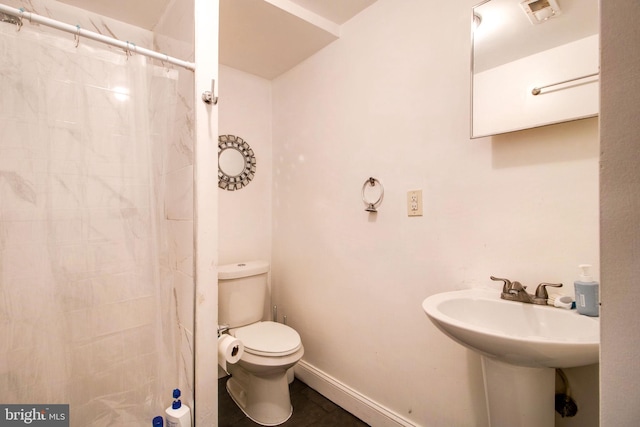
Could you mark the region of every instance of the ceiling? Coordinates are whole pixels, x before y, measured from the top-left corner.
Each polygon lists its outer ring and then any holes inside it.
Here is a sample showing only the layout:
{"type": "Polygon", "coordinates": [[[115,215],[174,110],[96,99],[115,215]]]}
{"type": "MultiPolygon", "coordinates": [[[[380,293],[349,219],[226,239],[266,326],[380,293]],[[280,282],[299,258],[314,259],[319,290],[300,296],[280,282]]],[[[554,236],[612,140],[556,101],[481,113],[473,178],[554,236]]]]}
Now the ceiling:
{"type": "Polygon", "coordinates": [[[57,0],[63,3],[69,4],[92,12],[105,16],[143,28],[150,30],[156,25],[171,0],[71,0],[57,0]]]}
{"type": "MultiPolygon", "coordinates": [[[[271,80],[286,71],[340,37],[340,26],[377,1],[375,0],[220,0],[220,24],[219,63],[271,80]]],[[[65,3],[153,31],[171,0],[58,0],[65,3]]]]}
{"type": "Polygon", "coordinates": [[[481,16],[482,21],[474,33],[474,71],[479,72],[509,62],[598,33],[599,29],[599,18],[598,0],[556,0],[562,13],[538,25],[531,24],[526,14],[520,6],[519,1],[507,0],[492,0],[475,7],[475,12],[481,16]]]}
{"type": "Polygon", "coordinates": [[[292,0],[290,1],[305,9],[339,25],[343,24],[368,7],[373,4],[376,0],[292,0]]]}
{"type": "Polygon", "coordinates": [[[375,2],[377,0],[220,0],[220,30],[219,63],[268,79],[273,79],[339,38],[341,25],[375,2]]]}

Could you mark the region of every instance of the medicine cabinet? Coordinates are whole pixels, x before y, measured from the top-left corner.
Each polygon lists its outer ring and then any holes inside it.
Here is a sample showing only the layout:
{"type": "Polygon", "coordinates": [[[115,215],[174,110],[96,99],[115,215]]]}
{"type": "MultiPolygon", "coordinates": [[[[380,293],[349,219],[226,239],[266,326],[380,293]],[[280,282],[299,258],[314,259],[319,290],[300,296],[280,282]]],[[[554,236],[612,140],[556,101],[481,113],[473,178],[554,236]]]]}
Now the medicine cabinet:
{"type": "Polygon", "coordinates": [[[596,116],[599,110],[599,71],[598,0],[487,0],[472,8],[471,97],[471,137],[475,138],[596,116]]]}

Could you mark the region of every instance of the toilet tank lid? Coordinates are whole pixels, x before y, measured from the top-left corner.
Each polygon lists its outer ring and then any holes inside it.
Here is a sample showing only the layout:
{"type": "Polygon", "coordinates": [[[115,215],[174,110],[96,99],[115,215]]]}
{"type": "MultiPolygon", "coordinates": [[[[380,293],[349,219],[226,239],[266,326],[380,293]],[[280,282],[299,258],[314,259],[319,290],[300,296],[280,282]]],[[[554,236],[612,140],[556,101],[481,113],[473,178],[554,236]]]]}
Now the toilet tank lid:
{"type": "Polygon", "coordinates": [[[220,265],[218,267],[218,279],[232,279],[252,276],[269,272],[269,264],[267,261],[257,260],[256,261],[240,262],[240,263],[220,265]]]}

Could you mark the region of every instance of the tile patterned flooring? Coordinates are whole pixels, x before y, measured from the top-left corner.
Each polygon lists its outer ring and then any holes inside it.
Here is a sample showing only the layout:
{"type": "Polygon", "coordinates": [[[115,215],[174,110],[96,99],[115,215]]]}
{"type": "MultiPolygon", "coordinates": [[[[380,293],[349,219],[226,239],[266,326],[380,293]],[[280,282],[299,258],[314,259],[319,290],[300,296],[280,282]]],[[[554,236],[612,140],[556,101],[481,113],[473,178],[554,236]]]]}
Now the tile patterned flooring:
{"type": "MultiPolygon", "coordinates": [[[[291,399],[294,410],[292,417],[280,426],[287,427],[368,427],[368,425],[315,391],[296,378],[290,386],[291,399]]],[[[229,377],[218,379],[219,420],[218,427],[251,427],[260,425],[249,419],[233,401],[226,390],[226,382],[229,377]]]]}

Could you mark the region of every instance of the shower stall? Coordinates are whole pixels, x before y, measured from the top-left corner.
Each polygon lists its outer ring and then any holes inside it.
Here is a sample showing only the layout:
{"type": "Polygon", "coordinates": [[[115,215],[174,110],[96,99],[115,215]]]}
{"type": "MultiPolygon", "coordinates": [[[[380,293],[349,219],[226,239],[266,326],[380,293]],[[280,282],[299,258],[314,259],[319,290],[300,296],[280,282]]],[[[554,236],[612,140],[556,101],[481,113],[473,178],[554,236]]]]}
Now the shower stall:
{"type": "MultiPolygon", "coordinates": [[[[195,390],[195,276],[193,191],[195,152],[193,72],[147,57],[25,22],[21,25],[0,14],[0,137],[0,404],[69,404],[71,426],[146,426],[171,403],[171,390],[181,388],[183,403],[193,406],[195,390]]],[[[50,0],[4,0],[9,7],[24,7],[40,15],[63,16],[116,38],[193,55],[193,27],[186,41],[144,30],[50,0]]]]}

